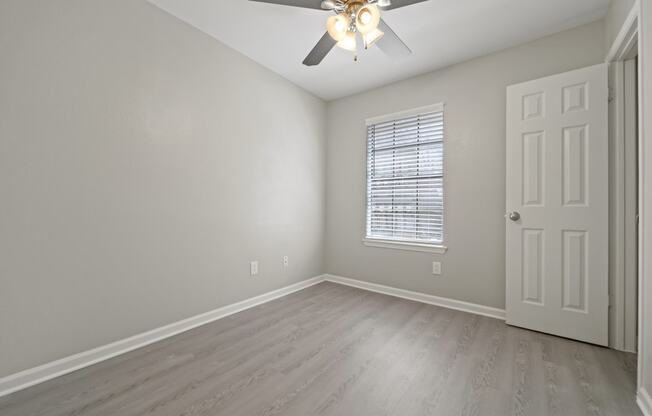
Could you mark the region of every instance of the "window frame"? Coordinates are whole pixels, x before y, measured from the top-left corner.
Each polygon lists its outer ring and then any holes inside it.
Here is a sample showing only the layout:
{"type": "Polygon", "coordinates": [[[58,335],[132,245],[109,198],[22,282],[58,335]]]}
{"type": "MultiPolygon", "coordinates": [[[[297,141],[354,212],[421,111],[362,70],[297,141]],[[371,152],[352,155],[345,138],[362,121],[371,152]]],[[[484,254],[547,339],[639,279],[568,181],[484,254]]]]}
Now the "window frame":
{"type": "Polygon", "coordinates": [[[367,236],[368,229],[367,229],[369,209],[369,197],[368,193],[369,189],[369,146],[367,133],[365,133],[365,151],[364,172],[365,176],[364,207],[364,228],[362,241],[365,246],[372,247],[443,254],[447,251],[447,246],[444,245],[445,239],[446,200],[445,185],[445,165],[446,123],[445,104],[443,102],[434,104],[410,109],[380,116],[373,117],[365,119],[365,132],[367,132],[367,128],[371,125],[392,121],[415,116],[426,113],[442,112],[444,123],[443,141],[444,149],[442,155],[442,194],[444,195],[442,208],[443,212],[442,231],[442,241],[437,243],[429,243],[422,241],[385,239],[367,236]]]}

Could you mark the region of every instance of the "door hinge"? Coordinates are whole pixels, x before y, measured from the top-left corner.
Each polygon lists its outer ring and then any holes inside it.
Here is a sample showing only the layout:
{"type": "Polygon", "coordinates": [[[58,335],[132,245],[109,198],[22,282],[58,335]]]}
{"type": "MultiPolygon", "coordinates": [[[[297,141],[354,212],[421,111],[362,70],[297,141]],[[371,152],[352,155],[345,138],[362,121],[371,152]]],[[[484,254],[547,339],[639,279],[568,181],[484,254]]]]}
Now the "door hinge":
{"type": "Polygon", "coordinates": [[[609,87],[608,90],[608,102],[611,102],[615,99],[613,91],[614,93],[614,91],[612,87],[609,87]]]}

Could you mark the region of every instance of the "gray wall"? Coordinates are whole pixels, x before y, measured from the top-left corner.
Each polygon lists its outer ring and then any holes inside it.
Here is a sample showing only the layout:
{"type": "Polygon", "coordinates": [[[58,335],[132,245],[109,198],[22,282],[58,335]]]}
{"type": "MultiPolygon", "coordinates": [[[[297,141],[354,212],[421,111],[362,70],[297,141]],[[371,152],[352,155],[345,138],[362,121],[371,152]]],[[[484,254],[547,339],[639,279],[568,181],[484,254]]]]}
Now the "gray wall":
{"type": "Polygon", "coordinates": [[[647,400],[648,410],[652,410],[652,403],[649,399],[652,395],[652,87],[652,35],[652,4],[648,1],[641,1],[641,29],[639,38],[641,55],[639,57],[642,70],[640,75],[643,107],[642,112],[643,153],[644,163],[643,172],[644,178],[642,191],[643,207],[641,219],[643,230],[642,240],[643,272],[640,278],[639,295],[639,344],[639,387],[647,400]]]}
{"type": "Polygon", "coordinates": [[[0,377],[107,343],[321,274],[324,232],[325,103],[143,0],[4,0],[0,2],[0,284],[0,377]],[[260,277],[250,278],[248,260],[260,260],[260,277]],[[282,255],[290,255],[289,269],[282,267],[282,255]]]}
{"type": "Polygon", "coordinates": [[[605,45],[606,49],[604,53],[608,52],[616,38],[623,24],[636,0],[611,0],[610,6],[605,19],[605,45]]]}
{"type": "Polygon", "coordinates": [[[326,268],[329,273],[504,309],[505,296],[505,90],[508,85],[602,62],[605,54],[603,21],[591,24],[510,49],[364,93],[328,103],[327,168],[327,209],[326,268]],[[362,246],[365,220],[365,118],[445,101],[445,243],[450,249],[445,255],[439,255],[362,246]],[[442,260],[443,275],[435,278],[431,273],[432,260],[442,260]]]}

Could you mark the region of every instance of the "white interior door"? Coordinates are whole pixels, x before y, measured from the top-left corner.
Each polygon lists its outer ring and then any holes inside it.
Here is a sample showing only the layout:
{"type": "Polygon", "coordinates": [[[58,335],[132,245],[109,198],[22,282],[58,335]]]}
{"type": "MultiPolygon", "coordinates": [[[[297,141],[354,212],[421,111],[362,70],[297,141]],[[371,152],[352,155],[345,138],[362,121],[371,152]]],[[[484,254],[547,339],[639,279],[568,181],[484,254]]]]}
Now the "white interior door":
{"type": "Polygon", "coordinates": [[[608,71],[606,64],[602,64],[507,87],[506,200],[506,258],[507,286],[506,301],[507,323],[518,326],[601,345],[607,345],[608,339],[608,71]]]}

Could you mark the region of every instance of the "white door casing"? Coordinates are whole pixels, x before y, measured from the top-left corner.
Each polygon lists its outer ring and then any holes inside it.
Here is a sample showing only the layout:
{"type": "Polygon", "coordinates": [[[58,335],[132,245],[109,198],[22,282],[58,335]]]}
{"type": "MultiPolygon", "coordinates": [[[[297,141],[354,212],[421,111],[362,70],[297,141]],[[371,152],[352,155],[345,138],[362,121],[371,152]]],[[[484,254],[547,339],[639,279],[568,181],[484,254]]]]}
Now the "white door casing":
{"type": "Polygon", "coordinates": [[[506,216],[506,267],[507,279],[506,308],[508,324],[601,345],[608,344],[608,69],[606,63],[507,87],[506,194],[507,212],[518,212],[521,218],[515,221],[506,216]]]}

